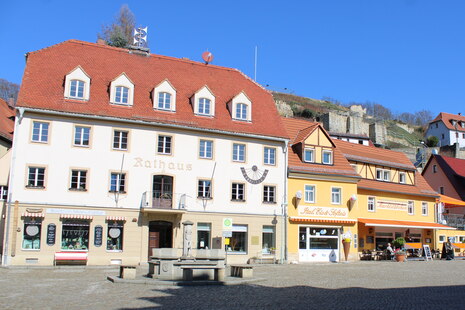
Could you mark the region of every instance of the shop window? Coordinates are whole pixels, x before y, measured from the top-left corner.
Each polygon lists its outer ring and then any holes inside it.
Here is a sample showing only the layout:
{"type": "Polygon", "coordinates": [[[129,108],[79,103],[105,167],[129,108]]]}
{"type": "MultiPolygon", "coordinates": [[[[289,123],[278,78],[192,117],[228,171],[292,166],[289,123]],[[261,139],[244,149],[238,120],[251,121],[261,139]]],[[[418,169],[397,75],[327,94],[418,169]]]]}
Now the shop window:
{"type": "Polygon", "coordinates": [[[409,215],[413,215],[414,213],[414,202],[412,201],[408,201],[408,213],[409,215]]]}
{"type": "Polygon", "coordinates": [[[341,188],[332,188],[331,191],[331,203],[334,204],[341,204],[341,188]]]}
{"type": "Polygon", "coordinates": [[[375,197],[368,197],[368,211],[375,212],[375,197]]]}
{"type": "Polygon", "coordinates": [[[22,248],[28,250],[36,250],[40,249],[41,229],[42,224],[41,220],[33,218],[27,217],[24,220],[23,241],[22,248]]]}
{"type": "Polygon", "coordinates": [[[112,221],[108,223],[107,236],[107,250],[112,251],[122,251],[123,249],[123,240],[124,222],[122,221],[112,221]]]}
{"type": "Polygon", "coordinates": [[[209,180],[199,180],[198,183],[198,198],[211,198],[211,181],[209,180]]]}
{"type": "Polygon", "coordinates": [[[3,185],[1,186],[0,187],[0,200],[7,200],[8,192],[8,187],[3,185]]]}
{"type": "Polygon", "coordinates": [[[275,165],[276,154],[276,150],[275,148],[265,147],[264,150],[264,164],[269,165],[275,165]]]}
{"type": "Polygon", "coordinates": [[[305,202],[310,203],[314,203],[315,201],[315,186],[311,185],[305,185],[305,202]]]}
{"type": "Polygon", "coordinates": [[[232,193],[231,200],[241,201],[245,201],[244,188],[245,187],[243,183],[232,183],[232,193]]]}
{"type": "Polygon", "coordinates": [[[314,161],[314,149],[305,149],[304,152],[304,160],[305,162],[309,162],[313,163],[314,161]]]}
{"type": "Polygon", "coordinates": [[[230,252],[241,254],[246,254],[247,252],[247,225],[234,225],[233,223],[232,232],[232,236],[230,239],[229,245],[227,249],[229,253],[230,252]]]}
{"type": "Polygon", "coordinates": [[[271,252],[275,250],[275,227],[273,226],[263,226],[262,239],[262,253],[265,254],[271,254],[273,253],[271,252]]]}
{"type": "Polygon", "coordinates": [[[264,186],[263,189],[264,189],[263,194],[263,202],[268,203],[275,203],[276,189],[276,187],[274,186],[264,186]]]}
{"type": "Polygon", "coordinates": [[[171,145],[172,137],[170,136],[159,135],[158,138],[158,147],[157,152],[160,154],[168,155],[171,154],[171,145]]]}
{"type": "Polygon", "coordinates": [[[63,220],[62,227],[62,237],[61,248],[64,250],[88,250],[89,246],[89,230],[90,222],[86,220],[73,220],[63,220]]]}
{"type": "Polygon", "coordinates": [[[89,146],[90,138],[90,127],[79,126],[75,126],[74,143],[75,146],[87,147],[89,146]]]}
{"type": "Polygon", "coordinates": [[[245,152],[246,146],[243,144],[238,144],[234,143],[233,146],[233,161],[240,162],[245,162],[245,152]]]}
{"type": "Polygon", "coordinates": [[[47,143],[48,141],[49,127],[49,123],[45,122],[34,121],[33,123],[33,127],[31,140],[34,142],[47,143]]]}
{"type": "Polygon", "coordinates": [[[422,214],[423,216],[427,216],[428,214],[428,204],[426,202],[422,202],[422,214]]]}
{"type": "Polygon", "coordinates": [[[210,244],[211,236],[211,224],[209,223],[198,223],[197,226],[197,249],[207,249],[211,248],[210,244]]]}
{"type": "Polygon", "coordinates": [[[300,227],[299,230],[299,249],[307,249],[307,232],[306,234],[307,228],[305,227],[300,227]]]}

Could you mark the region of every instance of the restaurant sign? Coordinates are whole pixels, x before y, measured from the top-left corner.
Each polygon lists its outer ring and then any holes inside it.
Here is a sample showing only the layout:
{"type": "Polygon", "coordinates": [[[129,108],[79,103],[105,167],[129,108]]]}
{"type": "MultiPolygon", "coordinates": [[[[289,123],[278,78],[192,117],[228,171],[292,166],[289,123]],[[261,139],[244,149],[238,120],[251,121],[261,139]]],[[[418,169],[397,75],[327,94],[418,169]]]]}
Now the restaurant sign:
{"type": "Polygon", "coordinates": [[[381,200],[377,200],[376,204],[376,208],[379,209],[384,209],[402,211],[407,211],[407,202],[397,201],[381,200]]]}
{"type": "Polygon", "coordinates": [[[331,217],[344,218],[348,217],[348,209],[344,208],[329,207],[325,207],[303,206],[299,206],[298,209],[298,214],[301,215],[305,216],[322,217],[331,217]]]}

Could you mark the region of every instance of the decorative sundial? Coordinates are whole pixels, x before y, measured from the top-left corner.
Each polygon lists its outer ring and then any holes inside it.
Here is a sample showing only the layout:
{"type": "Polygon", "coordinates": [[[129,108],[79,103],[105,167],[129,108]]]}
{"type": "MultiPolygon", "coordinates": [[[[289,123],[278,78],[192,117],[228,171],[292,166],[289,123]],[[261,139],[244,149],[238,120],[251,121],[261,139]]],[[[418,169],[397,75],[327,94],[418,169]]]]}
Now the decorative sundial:
{"type": "Polygon", "coordinates": [[[251,169],[247,169],[243,167],[240,168],[243,176],[249,183],[254,184],[258,184],[264,181],[268,173],[268,169],[262,170],[258,169],[257,165],[253,165],[251,169]]]}

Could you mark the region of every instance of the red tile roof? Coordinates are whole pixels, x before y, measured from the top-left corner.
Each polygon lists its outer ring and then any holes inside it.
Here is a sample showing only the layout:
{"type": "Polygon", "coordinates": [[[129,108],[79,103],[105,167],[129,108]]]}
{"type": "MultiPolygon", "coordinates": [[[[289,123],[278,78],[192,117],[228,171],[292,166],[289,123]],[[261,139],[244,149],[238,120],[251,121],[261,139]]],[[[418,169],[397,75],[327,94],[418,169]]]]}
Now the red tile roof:
{"type": "Polygon", "coordinates": [[[116,48],[103,45],[74,40],[70,40],[29,54],[18,99],[17,106],[90,115],[107,116],[125,119],[142,120],[159,123],[176,124],[194,128],[203,128],[230,132],[252,134],[282,138],[287,138],[271,94],[238,70],[187,60],[151,54],[148,56],[132,54],[126,49],[116,48]],[[86,102],[64,99],[64,76],[79,65],[91,77],[90,100],[86,102]],[[122,107],[109,104],[109,83],[124,72],[134,82],[134,105],[130,107],[122,107]],[[176,90],[177,103],[175,113],[154,110],[151,95],[154,87],[167,78],[176,90]],[[196,91],[206,85],[211,89],[216,98],[215,117],[203,117],[194,115],[190,100],[196,91]],[[227,103],[242,91],[252,100],[252,122],[236,121],[231,118],[227,103]]]}
{"type": "Polygon", "coordinates": [[[465,128],[462,128],[458,122],[456,128],[451,122],[451,120],[455,120],[457,121],[464,122],[465,124],[465,116],[452,114],[443,112],[441,112],[435,119],[430,122],[430,124],[435,122],[442,121],[449,130],[454,130],[465,132],[465,128]]]}
{"type": "Polygon", "coordinates": [[[352,160],[360,162],[364,162],[388,167],[400,168],[408,170],[415,170],[414,166],[404,153],[389,150],[375,147],[371,145],[367,146],[334,139],[333,141],[339,149],[344,155],[348,160],[352,160]]]}
{"type": "Polygon", "coordinates": [[[289,144],[288,155],[288,162],[289,170],[291,171],[315,174],[341,175],[355,178],[359,178],[359,176],[337,148],[334,148],[334,165],[326,165],[302,162],[299,156],[292,147],[292,144],[298,143],[304,141],[312,131],[319,127],[325,132],[324,128],[320,124],[306,120],[293,118],[288,118],[282,117],[281,119],[291,140],[289,144]]]}
{"type": "Polygon", "coordinates": [[[432,154],[428,161],[423,170],[423,175],[427,170],[430,164],[434,161],[437,163],[444,174],[450,182],[460,198],[465,201],[465,160],[463,159],[454,158],[435,154],[432,154]]]}
{"type": "Polygon", "coordinates": [[[14,122],[13,117],[15,116],[14,109],[7,104],[7,102],[0,98],[0,136],[7,139],[7,140],[11,141],[13,137],[14,126],[14,122]]]}

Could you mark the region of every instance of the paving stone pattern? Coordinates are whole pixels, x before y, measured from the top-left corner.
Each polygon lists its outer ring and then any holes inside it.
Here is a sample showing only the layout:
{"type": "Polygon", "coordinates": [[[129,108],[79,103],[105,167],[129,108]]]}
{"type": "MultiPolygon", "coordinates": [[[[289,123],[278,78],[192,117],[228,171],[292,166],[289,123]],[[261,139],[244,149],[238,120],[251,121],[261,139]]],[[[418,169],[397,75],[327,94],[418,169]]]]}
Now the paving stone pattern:
{"type": "MultiPolygon", "coordinates": [[[[398,263],[388,262],[358,262],[331,264],[269,265],[255,266],[254,276],[265,280],[255,284],[245,284],[229,286],[160,286],[136,284],[113,283],[106,280],[106,275],[115,275],[119,271],[115,268],[67,267],[58,269],[50,268],[0,268],[0,309],[151,309],[155,308],[170,309],[364,309],[465,309],[465,261],[443,261],[398,263]]],[[[147,267],[138,267],[138,278],[147,271],[147,267]]]]}

